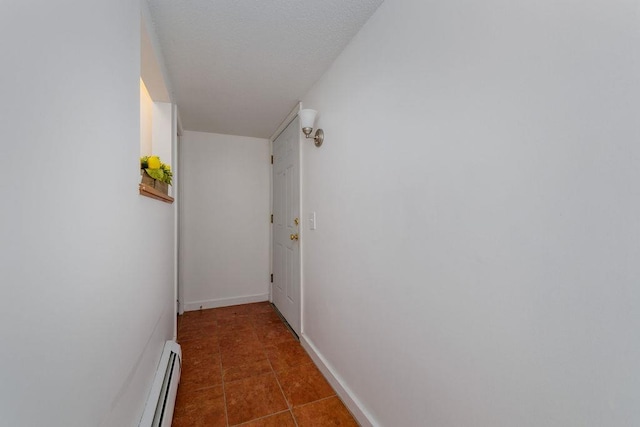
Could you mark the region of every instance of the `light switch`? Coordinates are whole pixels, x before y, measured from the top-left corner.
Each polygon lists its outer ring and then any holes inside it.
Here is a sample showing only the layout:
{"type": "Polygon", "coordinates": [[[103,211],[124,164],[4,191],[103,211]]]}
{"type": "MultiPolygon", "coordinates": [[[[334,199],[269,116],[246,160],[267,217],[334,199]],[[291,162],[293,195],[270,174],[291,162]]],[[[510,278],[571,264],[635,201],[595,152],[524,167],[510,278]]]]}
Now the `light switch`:
{"type": "Polygon", "coordinates": [[[308,225],[310,230],[315,230],[316,228],[316,212],[312,212],[308,214],[308,225]]]}

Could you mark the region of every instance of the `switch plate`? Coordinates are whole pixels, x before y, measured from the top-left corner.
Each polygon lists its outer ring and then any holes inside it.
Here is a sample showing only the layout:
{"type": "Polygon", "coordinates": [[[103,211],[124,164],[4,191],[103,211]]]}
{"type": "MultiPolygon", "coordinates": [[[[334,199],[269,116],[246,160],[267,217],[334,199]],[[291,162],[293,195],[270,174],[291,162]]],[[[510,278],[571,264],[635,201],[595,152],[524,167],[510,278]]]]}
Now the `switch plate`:
{"type": "Polygon", "coordinates": [[[316,230],[316,212],[312,212],[308,214],[308,225],[310,230],[316,230]]]}

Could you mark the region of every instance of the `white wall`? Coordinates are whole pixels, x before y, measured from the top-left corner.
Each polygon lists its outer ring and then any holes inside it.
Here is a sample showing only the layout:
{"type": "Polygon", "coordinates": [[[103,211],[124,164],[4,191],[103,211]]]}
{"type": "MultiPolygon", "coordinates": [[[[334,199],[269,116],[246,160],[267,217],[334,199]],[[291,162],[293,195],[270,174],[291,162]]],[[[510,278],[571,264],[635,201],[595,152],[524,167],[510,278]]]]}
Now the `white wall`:
{"type": "Polygon", "coordinates": [[[149,156],[153,154],[152,150],[153,120],[153,102],[145,85],[142,79],[140,79],[140,156],[149,156]]]}
{"type": "Polygon", "coordinates": [[[152,107],[153,117],[152,127],[153,143],[153,154],[159,156],[162,162],[173,166],[172,155],[172,141],[173,137],[172,128],[173,124],[172,117],[173,108],[171,103],[159,102],[154,102],[152,107]]]}
{"type": "Polygon", "coordinates": [[[181,180],[180,235],[180,282],[184,297],[185,310],[231,305],[246,302],[268,300],[269,244],[270,153],[268,140],[255,138],[185,131],[181,138],[180,149],[181,180]]]}
{"type": "Polygon", "coordinates": [[[317,210],[318,230],[304,229],[304,340],[316,349],[375,424],[387,426],[640,426],[640,286],[640,199],[637,188],[640,181],[640,22],[637,2],[607,0],[519,2],[496,0],[477,2],[458,0],[400,0],[386,2],[303,100],[304,107],[320,110],[318,126],[325,129],[324,146],[303,145],[303,216],[317,210]]]}
{"type": "Polygon", "coordinates": [[[0,69],[0,114],[2,175],[0,182],[0,266],[4,304],[0,314],[0,409],[2,424],[17,426],[135,426],[139,421],[165,339],[170,339],[173,329],[173,207],[139,195],[140,114],[139,97],[140,57],[140,11],[138,2],[126,0],[89,2],[5,2],[0,13],[0,48],[5,66],[0,69]]]}

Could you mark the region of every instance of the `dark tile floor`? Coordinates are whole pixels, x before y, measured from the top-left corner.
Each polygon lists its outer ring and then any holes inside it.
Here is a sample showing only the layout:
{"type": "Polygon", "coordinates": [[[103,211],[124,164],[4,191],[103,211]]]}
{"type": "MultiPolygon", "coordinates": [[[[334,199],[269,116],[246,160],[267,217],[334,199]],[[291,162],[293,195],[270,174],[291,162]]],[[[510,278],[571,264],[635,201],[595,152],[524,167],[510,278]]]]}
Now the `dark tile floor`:
{"type": "Polygon", "coordinates": [[[182,348],[183,358],[182,373],[172,426],[209,427],[251,426],[256,427],[357,426],[356,422],[291,332],[287,328],[268,302],[184,313],[178,320],[178,340],[182,348]]]}

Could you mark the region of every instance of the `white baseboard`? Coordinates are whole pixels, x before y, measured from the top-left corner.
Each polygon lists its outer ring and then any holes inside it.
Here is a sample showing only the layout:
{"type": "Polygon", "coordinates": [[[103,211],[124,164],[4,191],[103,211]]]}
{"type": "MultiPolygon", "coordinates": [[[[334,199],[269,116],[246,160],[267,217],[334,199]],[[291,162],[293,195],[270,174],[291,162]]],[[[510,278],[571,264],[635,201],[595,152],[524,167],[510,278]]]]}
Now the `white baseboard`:
{"type": "Polygon", "coordinates": [[[332,367],[321,354],[310,340],[303,334],[300,338],[300,342],[324,376],[342,400],[359,424],[363,427],[374,427],[380,425],[374,419],[372,415],[368,412],[354,394],[348,387],[340,376],[336,374],[332,367]]]}
{"type": "Polygon", "coordinates": [[[244,304],[268,301],[269,299],[269,293],[253,295],[248,296],[225,298],[208,300],[188,302],[184,303],[184,311],[194,311],[202,309],[206,309],[230,306],[244,304]]]}

